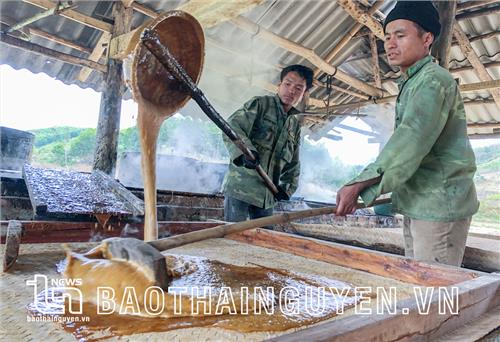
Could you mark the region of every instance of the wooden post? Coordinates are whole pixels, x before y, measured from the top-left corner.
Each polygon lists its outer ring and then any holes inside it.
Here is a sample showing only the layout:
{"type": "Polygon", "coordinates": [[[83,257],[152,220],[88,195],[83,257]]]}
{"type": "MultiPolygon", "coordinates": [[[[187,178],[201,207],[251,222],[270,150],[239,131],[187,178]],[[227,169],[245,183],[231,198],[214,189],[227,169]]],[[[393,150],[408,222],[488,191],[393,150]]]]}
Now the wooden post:
{"type": "Polygon", "coordinates": [[[384,39],[384,34],[382,25],[375,19],[369,14],[365,11],[353,0],[337,0],[337,2],[353,19],[367,27],[380,39],[384,39]]]}
{"type": "MultiPolygon", "coordinates": [[[[108,70],[105,81],[105,89],[102,93],[101,98],[100,109],[96,137],[96,145],[93,168],[95,170],[100,170],[108,174],[112,175],[115,169],[117,156],[117,150],[120,122],[121,106],[122,96],[125,88],[122,73],[122,61],[112,59],[108,59],[108,70]]],[[[129,31],[131,26],[131,21],[133,12],[131,8],[126,9],[121,2],[115,2],[113,11],[115,22],[112,32],[112,36],[117,36],[129,31]]]]}
{"type": "Polygon", "coordinates": [[[432,47],[432,55],[438,60],[440,65],[444,68],[449,69],[449,54],[451,46],[453,35],[453,27],[455,22],[455,18],[457,5],[456,1],[436,1],[435,4],[439,14],[441,25],[441,31],[440,36],[436,38],[432,47]]]}
{"type": "Polygon", "coordinates": [[[369,38],[370,46],[372,54],[372,67],[375,84],[376,88],[382,88],[379,63],[377,47],[376,41],[377,37],[374,34],[370,33],[369,38]]]}

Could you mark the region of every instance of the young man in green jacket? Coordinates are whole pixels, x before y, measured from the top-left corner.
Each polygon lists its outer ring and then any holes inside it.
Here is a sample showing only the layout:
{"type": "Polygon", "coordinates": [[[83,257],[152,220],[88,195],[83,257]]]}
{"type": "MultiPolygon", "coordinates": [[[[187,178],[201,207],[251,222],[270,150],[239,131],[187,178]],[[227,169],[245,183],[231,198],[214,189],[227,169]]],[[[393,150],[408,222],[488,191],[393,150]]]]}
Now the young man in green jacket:
{"type": "Polygon", "coordinates": [[[300,171],[299,155],[300,137],[300,121],[297,115],[299,111],[294,107],[302,98],[304,94],[312,85],[313,73],[310,68],[300,65],[291,65],[282,70],[277,94],[272,96],[258,96],[245,103],[243,107],[230,116],[228,121],[231,126],[240,136],[256,157],[257,162],[248,161],[238,148],[228,139],[223,138],[230,155],[231,162],[223,186],[225,197],[224,206],[225,220],[229,222],[237,222],[272,215],[275,202],[281,200],[288,200],[297,188],[300,171]],[[255,169],[259,163],[264,170],[278,187],[279,192],[275,197],[265,185],[255,169]]]}
{"type": "Polygon", "coordinates": [[[392,192],[392,199],[394,211],[405,215],[404,234],[406,256],[420,260],[444,263],[457,266],[461,265],[471,218],[479,206],[473,181],[476,168],[474,154],[467,136],[467,124],[463,102],[456,82],[448,71],[432,61],[429,53],[431,45],[440,32],[439,14],[430,1],[399,1],[384,22],[385,40],[385,49],[389,63],[400,68],[402,73],[396,105],[395,130],[375,162],[369,165],[353,180],[337,192],[337,215],[353,214],[359,194],[368,206],[381,194],[392,192]]]}

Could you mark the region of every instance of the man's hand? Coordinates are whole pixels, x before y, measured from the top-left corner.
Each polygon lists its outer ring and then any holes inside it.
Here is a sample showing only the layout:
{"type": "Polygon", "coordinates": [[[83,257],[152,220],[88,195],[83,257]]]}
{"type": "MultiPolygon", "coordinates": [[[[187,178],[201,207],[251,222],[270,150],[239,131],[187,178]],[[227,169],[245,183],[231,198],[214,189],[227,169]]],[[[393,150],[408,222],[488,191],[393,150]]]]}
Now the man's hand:
{"type": "Polygon", "coordinates": [[[363,183],[357,183],[343,187],[337,192],[336,203],[337,208],[336,211],[336,216],[344,216],[348,214],[352,214],[356,211],[357,207],[357,201],[360,193],[363,188],[359,185],[363,183]]]}
{"type": "Polygon", "coordinates": [[[247,159],[245,155],[241,155],[234,159],[233,162],[236,166],[240,167],[243,166],[248,169],[255,169],[260,163],[260,157],[257,151],[251,151],[255,158],[254,162],[253,160],[247,159]]]}
{"type": "Polygon", "coordinates": [[[283,200],[288,201],[290,198],[290,196],[284,191],[282,187],[278,186],[277,185],[278,193],[274,195],[274,196],[277,201],[281,201],[283,200]]]}

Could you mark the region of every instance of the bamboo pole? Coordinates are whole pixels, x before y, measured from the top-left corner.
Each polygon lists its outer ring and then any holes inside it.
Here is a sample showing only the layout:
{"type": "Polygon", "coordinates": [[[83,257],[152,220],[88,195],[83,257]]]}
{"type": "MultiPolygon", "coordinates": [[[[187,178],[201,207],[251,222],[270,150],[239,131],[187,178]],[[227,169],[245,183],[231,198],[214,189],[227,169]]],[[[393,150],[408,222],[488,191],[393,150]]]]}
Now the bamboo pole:
{"type": "MultiPolygon", "coordinates": [[[[109,43],[111,38],[111,34],[107,32],[102,32],[101,36],[97,42],[89,57],[90,60],[97,62],[99,61],[106,50],[109,46],[109,43]]],[[[82,82],[86,81],[90,75],[93,69],[86,68],[82,68],[79,73],[77,79],[82,82]]]]}

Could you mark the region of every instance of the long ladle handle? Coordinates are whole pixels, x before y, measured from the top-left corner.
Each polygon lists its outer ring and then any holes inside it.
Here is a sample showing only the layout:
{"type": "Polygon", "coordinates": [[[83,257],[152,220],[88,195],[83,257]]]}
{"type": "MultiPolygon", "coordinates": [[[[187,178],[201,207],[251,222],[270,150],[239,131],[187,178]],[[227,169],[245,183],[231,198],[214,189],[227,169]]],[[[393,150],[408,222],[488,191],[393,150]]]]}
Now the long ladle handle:
{"type": "MultiPolygon", "coordinates": [[[[178,235],[148,242],[152,246],[161,251],[195,242],[213,238],[221,238],[229,234],[241,232],[249,229],[277,224],[284,224],[299,219],[330,214],[335,214],[336,210],[336,206],[329,206],[320,208],[308,209],[299,211],[283,213],[251,220],[221,225],[214,227],[178,235]]],[[[391,202],[391,198],[375,200],[372,206],[391,202]]],[[[365,208],[364,203],[358,203],[356,208],[365,208]]]]}
{"type": "MultiPolygon", "coordinates": [[[[192,97],[204,112],[243,153],[247,159],[255,161],[255,157],[251,151],[241,138],[212,106],[203,93],[192,80],[185,70],[173,56],[165,45],[161,44],[158,36],[154,30],[145,30],[141,36],[141,40],[144,45],[170,73],[188,89],[192,97]]],[[[271,179],[260,165],[257,165],[256,170],[257,172],[271,192],[276,195],[278,193],[278,189],[271,179]]]]}

